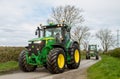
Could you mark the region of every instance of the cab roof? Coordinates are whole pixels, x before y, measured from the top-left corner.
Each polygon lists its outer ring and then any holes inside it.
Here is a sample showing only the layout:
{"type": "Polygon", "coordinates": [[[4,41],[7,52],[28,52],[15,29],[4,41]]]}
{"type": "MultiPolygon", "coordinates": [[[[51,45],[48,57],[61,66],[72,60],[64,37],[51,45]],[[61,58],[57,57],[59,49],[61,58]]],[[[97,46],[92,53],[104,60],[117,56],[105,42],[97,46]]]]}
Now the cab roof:
{"type": "Polygon", "coordinates": [[[65,24],[57,24],[51,25],[52,24],[48,25],[42,26],[41,27],[46,29],[47,28],[55,28],[66,27],[64,28],[69,27],[65,24]]]}

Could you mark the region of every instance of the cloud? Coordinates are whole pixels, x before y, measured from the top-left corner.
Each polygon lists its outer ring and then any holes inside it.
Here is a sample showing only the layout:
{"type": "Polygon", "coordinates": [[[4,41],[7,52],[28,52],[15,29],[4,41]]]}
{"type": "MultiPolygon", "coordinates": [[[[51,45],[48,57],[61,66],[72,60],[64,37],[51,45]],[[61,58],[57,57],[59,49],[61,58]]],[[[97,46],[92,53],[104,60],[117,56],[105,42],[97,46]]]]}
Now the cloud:
{"type": "Polygon", "coordinates": [[[34,32],[37,26],[41,23],[45,23],[46,19],[49,16],[47,15],[49,10],[45,11],[48,7],[47,5],[47,7],[38,0],[34,1],[30,0],[20,0],[18,1],[14,0],[8,1],[10,0],[1,0],[0,3],[0,39],[1,37],[0,42],[1,42],[0,45],[6,45],[11,46],[16,45],[14,46],[24,45],[22,46],[26,45],[26,43],[28,39],[32,39],[34,37],[35,39],[34,32]]]}
{"type": "MultiPolygon", "coordinates": [[[[45,24],[47,19],[50,17],[51,9],[53,7],[59,6],[62,5],[73,5],[84,10],[83,15],[85,19],[85,23],[84,24],[90,28],[93,34],[99,29],[104,28],[108,28],[112,30],[113,31],[119,28],[120,24],[119,22],[120,20],[120,15],[119,17],[120,11],[120,4],[119,6],[120,1],[118,0],[46,0],[24,0],[0,0],[0,45],[6,45],[13,46],[13,45],[17,46],[22,45],[22,46],[27,45],[27,40],[35,37],[34,34],[34,32],[36,28],[40,23],[45,24]]],[[[116,32],[112,32],[114,33],[116,32]]]]}

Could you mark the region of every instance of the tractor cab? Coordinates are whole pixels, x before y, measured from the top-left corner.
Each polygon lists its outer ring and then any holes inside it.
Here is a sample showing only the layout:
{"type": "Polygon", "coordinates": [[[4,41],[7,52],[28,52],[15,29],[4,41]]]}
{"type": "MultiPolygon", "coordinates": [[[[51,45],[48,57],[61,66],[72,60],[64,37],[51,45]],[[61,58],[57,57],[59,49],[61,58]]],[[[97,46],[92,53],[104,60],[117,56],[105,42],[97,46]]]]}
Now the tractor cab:
{"type": "Polygon", "coordinates": [[[38,38],[35,38],[31,40],[29,40],[29,42],[34,43],[40,42],[41,40],[45,40],[46,42],[50,40],[56,40],[53,42],[57,43],[61,43],[61,44],[66,42],[70,40],[70,29],[67,28],[69,27],[65,24],[55,24],[53,25],[49,25],[38,27],[37,28],[35,34],[36,35],[38,35],[38,38]]]}
{"type": "Polygon", "coordinates": [[[91,53],[95,53],[93,52],[97,51],[97,45],[89,45],[88,49],[90,52],[91,53]]]}

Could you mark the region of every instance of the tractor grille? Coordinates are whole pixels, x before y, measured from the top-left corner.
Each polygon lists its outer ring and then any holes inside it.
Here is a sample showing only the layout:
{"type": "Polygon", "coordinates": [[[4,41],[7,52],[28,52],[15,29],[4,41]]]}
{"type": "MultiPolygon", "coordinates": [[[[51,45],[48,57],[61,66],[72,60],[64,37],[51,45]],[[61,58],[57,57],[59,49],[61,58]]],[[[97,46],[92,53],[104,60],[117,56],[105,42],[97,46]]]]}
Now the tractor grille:
{"type": "Polygon", "coordinates": [[[29,44],[28,48],[29,54],[27,55],[31,56],[33,52],[35,55],[38,55],[38,51],[41,51],[42,49],[45,45],[45,41],[40,42],[42,43],[37,44],[31,43],[33,44],[29,44]]]}

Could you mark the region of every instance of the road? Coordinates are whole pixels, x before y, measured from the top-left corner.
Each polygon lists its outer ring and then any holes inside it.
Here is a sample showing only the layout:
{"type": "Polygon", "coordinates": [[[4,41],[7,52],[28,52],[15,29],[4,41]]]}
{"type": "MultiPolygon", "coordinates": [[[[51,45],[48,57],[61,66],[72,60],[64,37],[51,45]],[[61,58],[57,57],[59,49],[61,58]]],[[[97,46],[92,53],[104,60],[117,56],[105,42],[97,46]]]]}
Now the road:
{"type": "Polygon", "coordinates": [[[14,73],[3,75],[0,76],[0,79],[81,79],[78,77],[82,77],[80,76],[84,75],[84,70],[89,67],[95,63],[99,61],[100,60],[96,60],[93,59],[89,60],[82,60],[80,64],[80,67],[78,69],[70,70],[66,69],[64,73],[58,74],[51,74],[44,68],[37,69],[35,72],[22,72],[22,71],[14,73]]]}

